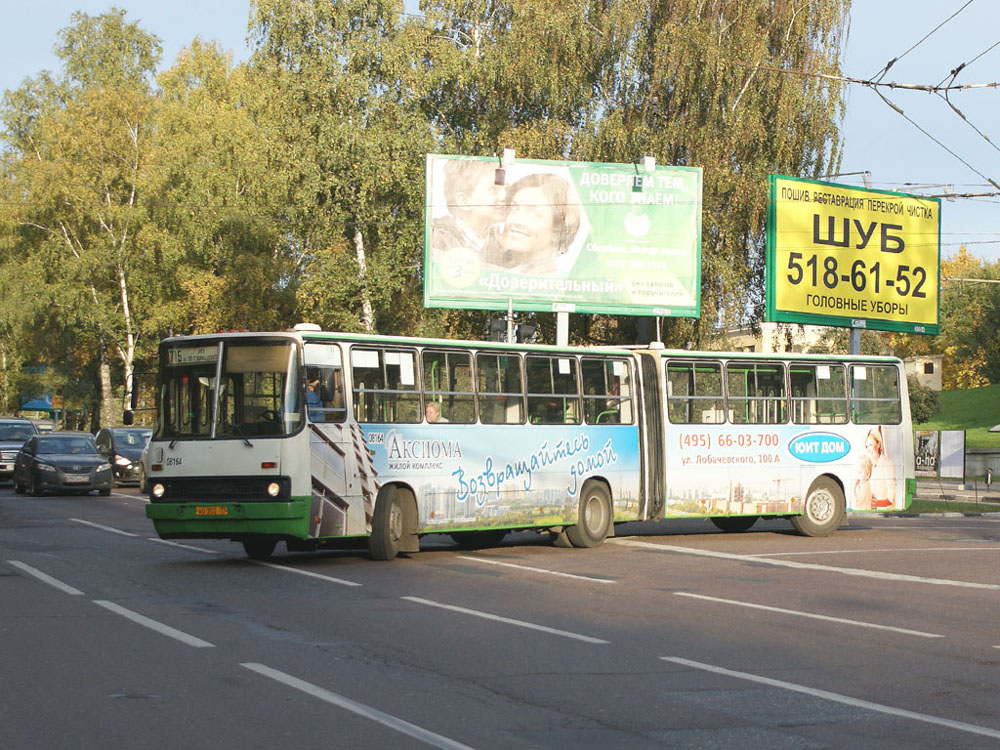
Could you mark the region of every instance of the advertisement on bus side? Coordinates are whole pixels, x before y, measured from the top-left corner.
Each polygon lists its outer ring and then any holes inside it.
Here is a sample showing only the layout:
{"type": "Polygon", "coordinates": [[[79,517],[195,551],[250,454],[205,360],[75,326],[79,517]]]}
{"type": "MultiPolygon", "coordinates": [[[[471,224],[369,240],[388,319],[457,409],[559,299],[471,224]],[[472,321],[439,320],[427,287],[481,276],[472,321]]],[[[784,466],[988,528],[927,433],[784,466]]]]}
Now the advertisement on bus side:
{"type": "Polygon", "coordinates": [[[833,474],[843,483],[847,510],[864,511],[903,509],[905,505],[904,438],[898,426],[825,426],[819,430],[800,425],[671,425],[667,431],[667,514],[676,516],[697,515],[782,515],[800,512],[811,483],[821,474],[833,474]]]}
{"type": "Polygon", "coordinates": [[[548,426],[452,425],[439,423],[432,425],[313,425],[311,434],[314,517],[319,517],[314,536],[368,533],[379,488],[389,482],[401,482],[412,488],[417,498],[420,532],[526,526],[562,525],[575,522],[580,492],[589,477],[603,477],[610,483],[615,520],[638,519],[640,472],[638,434],[633,425],[548,426]]]}

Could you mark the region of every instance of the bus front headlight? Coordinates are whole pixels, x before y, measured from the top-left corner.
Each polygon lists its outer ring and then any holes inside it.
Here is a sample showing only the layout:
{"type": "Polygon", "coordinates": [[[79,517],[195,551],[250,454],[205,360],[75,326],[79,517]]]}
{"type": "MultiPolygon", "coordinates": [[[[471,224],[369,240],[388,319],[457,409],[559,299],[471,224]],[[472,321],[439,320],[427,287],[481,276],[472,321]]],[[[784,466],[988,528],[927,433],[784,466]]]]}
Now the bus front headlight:
{"type": "Polygon", "coordinates": [[[153,497],[158,498],[162,498],[165,492],[165,486],[161,483],[154,483],[151,489],[151,493],[153,497]]]}
{"type": "Polygon", "coordinates": [[[275,498],[279,496],[281,491],[280,483],[275,482],[270,482],[267,487],[267,492],[270,497],[275,498]]]}

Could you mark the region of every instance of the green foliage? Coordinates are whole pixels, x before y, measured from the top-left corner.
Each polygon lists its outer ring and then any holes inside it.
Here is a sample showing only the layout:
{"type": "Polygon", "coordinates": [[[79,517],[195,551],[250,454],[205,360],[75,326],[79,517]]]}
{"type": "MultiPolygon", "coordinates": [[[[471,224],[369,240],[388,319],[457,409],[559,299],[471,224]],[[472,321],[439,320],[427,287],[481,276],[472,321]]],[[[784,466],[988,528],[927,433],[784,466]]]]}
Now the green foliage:
{"type": "MultiPolygon", "coordinates": [[[[628,162],[650,153],[661,163],[704,167],[702,308],[705,321],[665,320],[663,339],[677,346],[703,342],[714,325],[754,318],[762,309],[767,173],[818,176],[838,168],[842,87],[828,79],[771,74],[770,67],[837,74],[848,0],[820,0],[806,5],[760,0],[730,3],[579,0],[567,3],[508,0],[424,0],[421,17],[406,14],[402,0],[254,0],[249,29],[255,52],[247,63],[236,65],[214,45],[196,40],[159,73],[160,40],[115,9],[98,16],[76,13],[59,37],[60,74],[41,74],[4,96],[0,232],[0,338],[5,358],[4,398],[20,387],[20,365],[33,361],[51,364],[50,377],[98,395],[110,420],[113,392],[127,382],[134,362],[149,361],[160,336],[233,327],[275,329],[308,319],[330,328],[479,338],[489,313],[422,309],[425,153],[489,155],[511,146],[523,157],[628,162]]],[[[638,323],[630,318],[575,316],[571,340],[615,343],[636,340],[638,323]]],[[[542,340],[554,339],[552,315],[531,314],[542,340]]]]}
{"type": "Polygon", "coordinates": [[[940,392],[940,409],[937,416],[925,422],[918,423],[914,417],[914,427],[918,429],[939,430],[966,430],[966,449],[1000,449],[1000,433],[990,433],[988,429],[1000,423],[1000,384],[962,390],[948,390],[940,392]]]}
{"type": "Polygon", "coordinates": [[[907,379],[911,418],[914,424],[929,422],[940,410],[940,402],[938,392],[921,384],[916,377],[911,375],[907,379]]]}
{"type": "Polygon", "coordinates": [[[894,344],[899,355],[903,357],[934,353],[944,354],[943,385],[945,390],[974,388],[983,385],[1000,383],[1000,339],[996,336],[1000,326],[1000,262],[987,262],[972,256],[963,245],[956,254],[942,261],[941,266],[942,279],[940,311],[941,327],[939,336],[901,335],[895,337],[894,344]]]}

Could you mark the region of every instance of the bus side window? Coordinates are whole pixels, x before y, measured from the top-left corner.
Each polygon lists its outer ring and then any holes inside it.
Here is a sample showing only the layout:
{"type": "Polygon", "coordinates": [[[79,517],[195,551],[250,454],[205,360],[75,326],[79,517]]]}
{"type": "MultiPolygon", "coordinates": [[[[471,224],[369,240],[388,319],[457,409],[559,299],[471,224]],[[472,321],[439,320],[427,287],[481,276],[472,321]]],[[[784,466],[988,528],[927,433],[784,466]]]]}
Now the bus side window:
{"type": "Polygon", "coordinates": [[[583,391],[584,417],[588,424],[631,424],[633,420],[632,414],[630,362],[623,359],[608,359],[585,357],[581,360],[583,391]]]}
{"type": "Polygon", "coordinates": [[[435,421],[457,423],[473,423],[476,419],[475,398],[472,373],[472,361],[470,352],[460,351],[436,351],[426,350],[422,353],[423,393],[425,404],[425,414],[439,414],[435,421]],[[436,405],[430,412],[426,412],[426,406],[432,403],[436,405]]]}
{"type": "Polygon", "coordinates": [[[855,365],[851,365],[851,407],[854,421],[859,424],[900,424],[902,416],[901,411],[898,371],[896,367],[883,365],[855,365]]]}
{"type": "Polygon", "coordinates": [[[787,402],[785,395],[784,368],[782,364],[769,362],[761,363],[740,360],[727,362],[727,402],[731,421],[740,424],[779,424],[787,421],[787,402]]]}
{"type": "Polygon", "coordinates": [[[420,402],[416,379],[416,352],[411,350],[353,347],[351,351],[351,358],[355,419],[360,422],[411,423],[419,422],[424,417],[419,407],[420,402]]]}
{"type": "Polygon", "coordinates": [[[793,363],[789,368],[789,373],[792,392],[792,419],[795,424],[845,424],[848,419],[846,382],[844,365],[829,364],[793,363]]]}
{"type": "Polygon", "coordinates": [[[346,403],[341,350],[338,344],[309,342],[305,347],[305,356],[307,385],[306,400],[307,412],[311,421],[317,422],[342,422],[346,420],[346,403]]]}
{"type": "Polygon", "coordinates": [[[667,411],[670,422],[676,424],[722,424],[725,420],[723,405],[722,372],[721,363],[709,361],[672,361],[668,362],[666,367],[667,411]]]}
{"type": "Polygon", "coordinates": [[[529,421],[534,424],[559,424],[564,423],[575,424],[580,422],[580,401],[576,357],[540,355],[530,354],[525,356],[529,421]]]}
{"type": "Polygon", "coordinates": [[[476,387],[480,422],[487,424],[520,424],[524,422],[524,398],[520,356],[514,353],[500,354],[481,352],[476,354],[476,387]]]}

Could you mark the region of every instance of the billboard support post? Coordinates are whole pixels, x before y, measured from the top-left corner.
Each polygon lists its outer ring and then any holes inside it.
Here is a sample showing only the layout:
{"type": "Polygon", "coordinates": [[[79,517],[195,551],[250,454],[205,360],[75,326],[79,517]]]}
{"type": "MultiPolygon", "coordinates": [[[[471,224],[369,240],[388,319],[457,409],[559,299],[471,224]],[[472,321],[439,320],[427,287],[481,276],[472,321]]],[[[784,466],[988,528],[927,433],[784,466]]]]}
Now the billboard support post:
{"type": "Polygon", "coordinates": [[[556,332],[556,344],[559,346],[568,346],[569,312],[556,312],[556,323],[557,327],[556,332]]]}
{"type": "Polygon", "coordinates": [[[849,349],[849,354],[853,356],[860,355],[861,351],[861,328],[852,327],[850,330],[849,349]]]}

